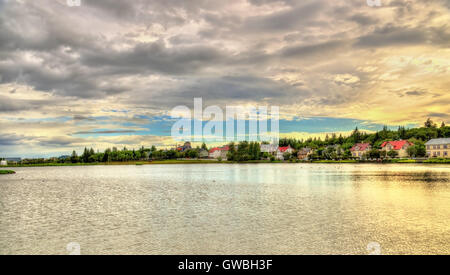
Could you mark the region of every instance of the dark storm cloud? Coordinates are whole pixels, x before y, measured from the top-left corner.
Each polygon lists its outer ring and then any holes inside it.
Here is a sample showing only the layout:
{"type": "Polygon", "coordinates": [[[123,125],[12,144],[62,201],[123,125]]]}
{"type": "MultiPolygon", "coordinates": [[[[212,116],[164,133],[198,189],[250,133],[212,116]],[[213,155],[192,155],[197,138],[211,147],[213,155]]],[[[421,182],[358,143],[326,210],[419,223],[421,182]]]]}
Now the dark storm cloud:
{"type": "Polygon", "coordinates": [[[265,16],[257,16],[248,18],[244,24],[243,28],[248,31],[261,31],[265,32],[270,31],[286,31],[292,29],[297,29],[302,26],[304,26],[313,21],[318,14],[324,9],[324,5],[330,4],[325,1],[307,1],[307,2],[296,7],[285,11],[276,12],[276,13],[265,16]]]}
{"type": "MultiPolygon", "coordinates": [[[[369,115],[376,118],[378,110],[388,107],[384,98],[390,96],[386,91],[391,89],[403,100],[431,97],[435,87],[445,87],[443,74],[434,75],[431,82],[428,72],[423,72],[424,78],[417,77],[406,70],[396,70],[398,53],[411,54],[404,47],[414,46],[414,56],[432,54],[450,46],[450,34],[447,14],[449,1],[383,1],[383,7],[368,7],[365,0],[332,1],[318,0],[249,0],[245,1],[169,0],[143,0],[127,1],[105,0],[83,0],[80,7],[67,7],[65,0],[19,1],[0,1],[0,95],[0,112],[7,117],[19,116],[29,118],[39,112],[40,119],[33,118],[24,126],[15,120],[0,128],[0,132],[21,132],[28,136],[30,129],[48,136],[34,139],[39,145],[52,147],[76,145],[102,139],[97,135],[90,140],[76,139],[66,134],[73,133],[92,135],[105,134],[110,142],[135,144],[142,140],[129,138],[132,131],[110,131],[98,132],[91,129],[129,129],[131,124],[146,125],[146,118],[164,113],[177,105],[192,105],[194,97],[202,97],[205,105],[261,104],[278,105],[285,110],[333,115],[358,116],[368,106],[369,115]],[[40,121],[36,127],[35,120],[60,117],[71,118],[51,125],[40,121]],[[348,75],[348,82],[335,80],[338,75],[348,75]],[[108,110],[127,110],[127,113],[113,114],[108,110]],[[383,71],[387,80],[377,81],[383,71]],[[392,81],[388,79],[389,74],[399,77],[392,81]],[[123,133],[124,140],[113,139],[123,133]],[[382,104],[374,103],[375,96],[382,104]],[[393,46],[394,51],[383,48],[393,46]],[[106,128],[105,123],[115,125],[106,128]]],[[[428,110],[420,109],[422,115],[434,110],[444,114],[446,99],[444,95],[432,104],[435,108],[428,110]]],[[[399,120],[420,118],[402,110],[401,114],[391,115],[399,120]]],[[[448,56],[440,58],[430,56],[436,66],[446,67],[448,56]]]]}
{"type": "Polygon", "coordinates": [[[95,121],[95,118],[90,117],[81,115],[74,115],[73,118],[73,120],[77,121],[81,121],[85,120],[86,121],[95,121]]]}
{"type": "Polygon", "coordinates": [[[167,48],[163,41],[159,41],[152,43],[144,43],[138,44],[133,48],[129,50],[117,51],[110,49],[105,49],[101,52],[88,52],[80,59],[84,65],[92,67],[110,67],[126,69],[129,73],[155,72],[171,74],[186,74],[193,73],[202,68],[221,62],[225,59],[226,55],[217,48],[209,46],[182,46],[175,48],[167,48]]]}
{"type": "Polygon", "coordinates": [[[28,100],[16,99],[5,96],[0,95],[0,113],[16,112],[33,110],[37,110],[54,104],[58,102],[55,100],[28,100]]]}
{"type": "Polygon", "coordinates": [[[306,45],[290,46],[285,48],[280,52],[281,56],[286,58],[299,57],[307,57],[318,56],[316,55],[322,56],[328,53],[336,53],[340,49],[346,46],[346,41],[334,40],[336,41],[329,41],[321,43],[310,45],[306,45]]]}
{"type": "Polygon", "coordinates": [[[426,116],[431,117],[444,118],[448,118],[450,117],[449,113],[430,113],[426,116]]]}
{"type": "Polygon", "coordinates": [[[363,14],[359,13],[357,14],[351,15],[349,18],[350,21],[353,21],[361,25],[366,27],[367,26],[377,24],[379,21],[376,17],[370,16],[363,14]]]}
{"type": "Polygon", "coordinates": [[[356,47],[367,48],[375,48],[395,46],[412,46],[429,44],[435,46],[439,46],[448,47],[450,44],[450,33],[447,27],[435,28],[421,28],[397,27],[390,24],[377,29],[373,32],[358,38],[355,44],[356,47]]]}
{"type": "Polygon", "coordinates": [[[55,137],[41,137],[37,138],[37,142],[39,146],[76,146],[86,141],[85,139],[81,138],[77,138],[69,136],[57,136],[55,137]]]}
{"type": "Polygon", "coordinates": [[[420,96],[426,94],[426,92],[424,91],[409,91],[405,93],[405,95],[410,96],[420,96]]]}
{"type": "Polygon", "coordinates": [[[18,145],[22,143],[22,142],[25,138],[26,137],[14,134],[4,134],[0,133],[0,146],[9,146],[18,145]]]}
{"type": "Polygon", "coordinates": [[[281,83],[273,80],[251,76],[226,76],[218,78],[200,78],[188,83],[184,83],[176,88],[172,88],[170,92],[163,92],[153,95],[147,100],[143,98],[139,100],[132,99],[133,104],[145,103],[157,108],[170,109],[178,105],[192,106],[194,98],[202,98],[205,105],[219,105],[221,106],[233,104],[233,102],[252,102],[264,104],[271,104],[275,105],[290,104],[301,101],[311,95],[310,91],[285,83],[281,83]]]}
{"type": "Polygon", "coordinates": [[[377,47],[407,45],[413,45],[422,43],[426,42],[427,38],[426,34],[423,30],[417,29],[406,29],[397,27],[387,26],[367,35],[360,37],[357,42],[355,46],[362,47],[377,47]]]}
{"type": "MultiPolygon", "coordinates": [[[[378,22],[375,16],[367,13],[353,12],[348,4],[332,5],[327,1],[284,1],[254,0],[249,3],[258,6],[269,5],[277,2],[285,5],[286,9],[263,15],[243,16],[236,14],[219,12],[226,4],[213,1],[142,1],[84,0],[81,8],[72,8],[50,1],[46,5],[33,2],[22,4],[18,2],[8,2],[0,15],[0,56],[9,62],[0,63],[0,83],[19,83],[29,85],[37,90],[79,98],[102,98],[129,92],[133,87],[114,80],[123,77],[140,77],[144,75],[192,75],[196,77],[208,69],[213,69],[220,74],[226,75],[242,66],[256,67],[286,60],[300,62],[305,59],[312,58],[326,60],[345,51],[351,50],[351,42],[356,40],[355,48],[366,48],[396,45],[414,45],[432,42],[442,46],[449,43],[450,35],[445,27],[434,29],[409,28],[387,25],[354,39],[321,36],[316,39],[312,33],[295,36],[298,31],[304,31],[312,27],[329,25],[329,18],[354,21],[361,25],[371,25],[378,22]],[[208,22],[209,26],[195,32],[175,35],[166,40],[160,39],[154,42],[139,42],[131,40],[126,35],[106,36],[101,29],[96,31],[77,26],[75,21],[69,18],[72,13],[77,13],[81,16],[111,16],[103,18],[104,22],[130,24],[129,36],[133,34],[132,26],[142,24],[149,26],[155,23],[185,24],[191,22],[208,22]],[[290,38],[281,50],[269,53],[263,49],[272,42],[263,40],[247,49],[231,51],[224,48],[221,43],[210,43],[198,39],[209,30],[213,34],[239,40],[256,33],[260,36],[281,32],[290,38]],[[18,51],[30,51],[41,60],[41,64],[35,64],[19,58],[23,53],[18,51]],[[228,36],[219,31],[223,28],[228,29],[228,36]],[[124,42],[127,47],[114,47],[124,42]]],[[[9,106],[10,111],[18,110],[13,106],[9,106]]],[[[231,87],[231,96],[236,87],[231,87]]],[[[255,73],[254,78],[260,77],[255,73]]]]}

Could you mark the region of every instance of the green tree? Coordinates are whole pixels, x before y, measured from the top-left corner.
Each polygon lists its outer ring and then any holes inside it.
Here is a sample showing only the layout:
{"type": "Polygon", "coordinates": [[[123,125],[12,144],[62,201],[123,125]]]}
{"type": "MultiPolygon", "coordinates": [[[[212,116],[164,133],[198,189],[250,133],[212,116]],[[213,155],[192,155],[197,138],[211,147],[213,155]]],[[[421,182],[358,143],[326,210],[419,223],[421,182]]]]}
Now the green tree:
{"type": "Polygon", "coordinates": [[[368,158],[373,159],[379,159],[381,156],[380,151],[374,148],[375,149],[370,150],[368,153],[368,158]]]}
{"type": "Polygon", "coordinates": [[[70,159],[72,163],[77,163],[79,162],[79,158],[75,150],[72,152],[71,158],[70,159]]]}
{"type": "Polygon", "coordinates": [[[394,150],[390,150],[387,154],[390,158],[394,158],[398,157],[399,153],[398,152],[394,150]]]}
{"type": "Polygon", "coordinates": [[[426,155],[426,147],[424,143],[419,141],[415,141],[413,146],[408,147],[407,152],[410,157],[425,157],[426,155]]]}
{"type": "Polygon", "coordinates": [[[424,124],[425,128],[435,128],[438,126],[430,119],[432,118],[428,118],[426,122],[424,124]]]}
{"type": "Polygon", "coordinates": [[[205,150],[209,150],[208,149],[207,145],[203,142],[201,148],[201,149],[205,150]]]}

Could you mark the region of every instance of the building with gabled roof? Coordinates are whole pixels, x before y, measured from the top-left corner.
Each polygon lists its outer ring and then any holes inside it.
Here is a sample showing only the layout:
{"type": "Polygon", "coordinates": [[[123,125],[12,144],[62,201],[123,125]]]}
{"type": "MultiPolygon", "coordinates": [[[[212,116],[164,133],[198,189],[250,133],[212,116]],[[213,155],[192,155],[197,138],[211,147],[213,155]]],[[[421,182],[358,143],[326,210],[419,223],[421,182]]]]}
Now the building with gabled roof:
{"type": "Polygon", "coordinates": [[[292,154],[294,151],[294,149],[290,147],[290,145],[283,147],[278,147],[278,149],[276,153],[276,159],[280,160],[284,160],[284,154],[287,153],[292,154]]]}
{"type": "Polygon", "coordinates": [[[450,138],[441,138],[437,139],[433,139],[429,141],[425,144],[426,146],[427,156],[430,157],[437,158],[435,157],[449,158],[450,156],[450,138]]]}
{"type": "Polygon", "coordinates": [[[372,146],[369,144],[371,143],[356,143],[350,150],[353,158],[361,158],[372,149],[372,146]]]}
{"type": "Polygon", "coordinates": [[[382,150],[388,152],[393,150],[398,152],[398,156],[401,158],[404,158],[409,156],[407,149],[415,144],[412,143],[407,140],[400,140],[398,141],[388,141],[384,142],[381,146],[382,150]]]}
{"type": "Polygon", "coordinates": [[[214,159],[218,159],[220,158],[223,160],[227,160],[227,156],[229,151],[229,147],[227,144],[226,146],[220,147],[211,148],[209,152],[209,157],[214,159]]]}

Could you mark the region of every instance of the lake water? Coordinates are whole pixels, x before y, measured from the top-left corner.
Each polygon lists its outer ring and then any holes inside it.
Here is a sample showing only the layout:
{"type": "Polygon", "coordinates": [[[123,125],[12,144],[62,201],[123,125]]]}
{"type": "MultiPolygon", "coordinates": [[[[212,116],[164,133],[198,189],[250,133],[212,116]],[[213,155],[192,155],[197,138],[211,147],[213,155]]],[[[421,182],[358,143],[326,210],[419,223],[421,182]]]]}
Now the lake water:
{"type": "Polygon", "coordinates": [[[80,244],[82,254],[368,254],[368,243],[378,243],[382,254],[450,254],[450,166],[407,164],[403,165],[265,164],[216,164],[192,165],[110,166],[16,168],[17,174],[0,176],[0,254],[68,254],[67,244],[73,242],[80,244]]]}

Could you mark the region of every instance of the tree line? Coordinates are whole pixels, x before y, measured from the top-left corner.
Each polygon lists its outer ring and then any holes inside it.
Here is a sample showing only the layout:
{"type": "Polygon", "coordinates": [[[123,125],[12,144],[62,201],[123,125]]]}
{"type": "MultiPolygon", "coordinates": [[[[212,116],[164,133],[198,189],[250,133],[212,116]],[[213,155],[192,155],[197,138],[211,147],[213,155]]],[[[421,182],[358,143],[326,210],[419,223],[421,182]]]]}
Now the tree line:
{"type": "Polygon", "coordinates": [[[288,138],[280,139],[279,146],[292,146],[296,151],[306,147],[316,150],[312,158],[317,159],[346,159],[351,158],[351,154],[350,150],[356,143],[368,143],[372,146],[372,150],[367,154],[366,158],[382,158],[388,156],[394,158],[399,154],[395,151],[388,152],[380,151],[382,144],[386,141],[407,140],[415,144],[409,148],[408,152],[411,157],[422,157],[426,156],[426,150],[425,143],[431,139],[440,138],[450,138],[450,127],[443,122],[440,127],[429,118],[422,127],[408,129],[401,126],[396,130],[391,130],[386,126],[380,131],[371,134],[361,131],[357,128],[347,137],[334,134],[326,135],[325,139],[317,138],[300,139],[288,138]]]}
{"type": "MultiPolygon", "coordinates": [[[[429,140],[435,138],[450,138],[450,127],[442,123],[440,127],[429,118],[422,127],[418,128],[407,129],[404,127],[400,127],[396,130],[391,130],[386,126],[380,131],[369,134],[356,128],[350,135],[345,137],[341,135],[334,134],[326,135],[325,139],[317,138],[300,139],[288,138],[280,139],[279,146],[290,146],[296,151],[306,147],[314,149],[314,154],[310,157],[313,159],[348,159],[352,157],[350,150],[356,143],[370,143],[373,149],[365,156],[372,159],[383,158],[387,156],[392,158],[396,157],[397,151],[387,152],[381,151],[381,144],[386,141],[399,140],[408,140],[415,144],[407,150],[411,157],[422,157],[426,155],[425,143],[429,140]]],[[[174,150],[158,150],[154,145],[149,148],[142,147],[137,150],[124,147],[121,151],[115,147],[106,149],[104,152],[97,152],[92,148],[85,148],[81,156],[74,150],[70,156],[58,158],[46,159],[26,159],[21,162],[25,164],[31,164],[57,162],[62,163],[85,163],[108,162],[119,162],[149,160],[162,160],[186,158],[199,158],[201,150],[208,150],[208,146],[204,143],[199,147],[181,152],[174,150]]],[[[254,142],[243,141],[238,143],[230,143],[227,158],[232,161],[245,161],[265,159],[270,159],[275,160],[273,156],[267,153],[262,153],[260,147],[260,143],[254,142]]],[[[285,159],[296,158],[295,154],[289,155],[284,155],[285,159]]]]}

